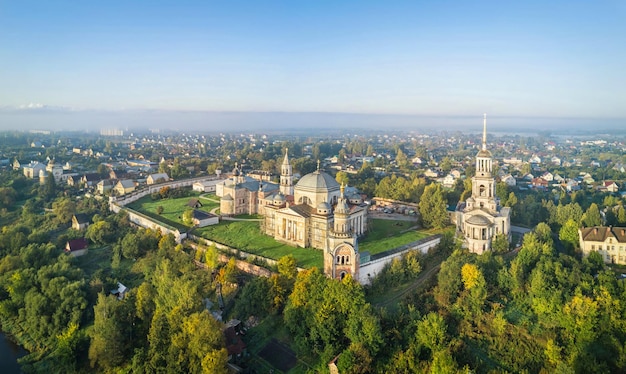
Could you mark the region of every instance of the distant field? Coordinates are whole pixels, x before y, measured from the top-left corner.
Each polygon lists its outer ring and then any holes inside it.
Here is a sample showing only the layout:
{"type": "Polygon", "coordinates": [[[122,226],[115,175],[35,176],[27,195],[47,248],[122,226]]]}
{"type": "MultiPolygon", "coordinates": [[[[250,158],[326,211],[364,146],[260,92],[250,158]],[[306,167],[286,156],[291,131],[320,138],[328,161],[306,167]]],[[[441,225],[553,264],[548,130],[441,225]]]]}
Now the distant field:
{"type": "Polygon", "coordinates": [[[222,221],[220,224],[193,230],[196,235],[251,253],[277,260],[281,257],[291,254],[296,258],[298,267],[309,268],[315,266],[321,269],[323,266],[323,256],[322,251],[315,249],[294,247],[284,244],[278,242],[271,237],[261,233],[258,221],[222,221]]]}
{"type": "Polygon", "coordinates": [[[399,221],[380,219],[372,219],[372,227],[365,238],[359,241],[359,251],[363,252],[367,251],[371,254],[375,254],[399,247],[432,235],[432,233],[422,230],[413,229],[406,231],[416,223],[408,221],[399,221]]]}

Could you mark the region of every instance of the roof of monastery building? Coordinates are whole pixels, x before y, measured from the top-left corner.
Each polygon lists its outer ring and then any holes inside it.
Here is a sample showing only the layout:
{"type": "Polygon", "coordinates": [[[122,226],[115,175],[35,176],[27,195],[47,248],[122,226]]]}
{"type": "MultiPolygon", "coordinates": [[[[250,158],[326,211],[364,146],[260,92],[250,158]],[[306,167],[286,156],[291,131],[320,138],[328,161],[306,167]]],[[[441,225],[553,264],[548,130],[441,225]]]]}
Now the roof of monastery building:
{"type": "Polygon", "coordinates": [[[331,191],[341,189],[339,184],[332,176],[322,171],[318,170],[308,174],[301,178],[296,185],[295,188],[306,191],[313,191],[326,190],[331,191]]]}

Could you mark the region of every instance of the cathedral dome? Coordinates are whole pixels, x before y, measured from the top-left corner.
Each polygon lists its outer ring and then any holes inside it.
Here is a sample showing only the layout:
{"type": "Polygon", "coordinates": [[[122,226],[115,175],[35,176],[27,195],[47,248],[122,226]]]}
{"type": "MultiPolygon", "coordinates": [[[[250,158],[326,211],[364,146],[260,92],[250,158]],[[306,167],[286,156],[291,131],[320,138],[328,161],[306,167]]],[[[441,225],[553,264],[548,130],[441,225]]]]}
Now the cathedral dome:
{"type": "Polygon", "coordinates": [[[487,218],[481,215],[474,215],[470,217],[465,221],[469,224],[477,226],[489,226],[492,222],[487,218]]]}
{"type": "Polygon", "coordinates": [[[339,190],[340,186],[339,184],[333,177],[326,173],[320,170],[310,173],[301,178],[296,185],[295,188],[305,191],[317,192],[322,191],[334,191],[339,190]]]}

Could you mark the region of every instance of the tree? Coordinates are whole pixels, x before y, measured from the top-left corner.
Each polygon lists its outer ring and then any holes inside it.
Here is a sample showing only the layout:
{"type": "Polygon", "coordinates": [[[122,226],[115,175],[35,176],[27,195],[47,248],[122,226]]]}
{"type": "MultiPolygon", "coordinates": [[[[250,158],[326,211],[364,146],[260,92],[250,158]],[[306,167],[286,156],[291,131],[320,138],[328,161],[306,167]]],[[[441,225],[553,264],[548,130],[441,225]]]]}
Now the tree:
{"type": "Polygon", "coordinates": [[[538,240],[543,243],[547,243],[552,244],[553,240],[552,237],[552,233],[551,229],[549,225],[543,222],[541,222],[535,227],[534,231],[536,235],[538,240]]]}
{"type": "Polygon", "coordinates": [[[585,213],[582,218],[582,222],[584,226],[588,227],[601,226],[602,224],[602,218],[597,204],[592,203],[585,213]]]}
{"type": "Polygon", "coordinates": [[[448,339],[446,335],[447,333],[447,327],[443,318],[438,314],[434,312],[430,312],[417,323],[417,330],[416,337],[418,342],[428,348],[434,353],[446,347],[448,339]]]}
{"type": "Polygon", "coordinates": [[[105,244],[110,242],[115,236],[115,232],[111,223],[105,220],[103,220],[94,223],[88,227],[85,236],[93,242],[99,244],[105,244]]]}
{"type": "Polygon", "coordinates": [[[433,183],[426,187],[419,203],[420,214],[424,226],[428,228],[443,228],[447,226],[450,220],[447,211],[445,201],[441,187],[439,184],[433,183]]]}
{"type": "Polygon", "coordinates": [[[183,213],[182,217],[182,221],[186,224],[191,225],[193,222],[193,216],[194,210],[190,208],[189,208],[183,213]]]}
{"type": "Polygon", "coordinates": [[[408,167],[409,166],[409,162],[408,158],[404,152],[403,153],[402,149],[398,149],[396,156],[396,164],[397,164],[399,168],[404,169],[408,167]]]}
{"type": "Polygon", "coordinates": [[[620,225],[625,225],[626,223],[626,210],[623,205],[619,205],[621,206],[618,209],[617,215],[617,219],[620,225]]]}
{"type": "Polygon", "coordinates": [[[210,269],[216,269],[219,263],[219,255],[217,249],[215,245],[210,245],[212,246],[207,247],[205,251],[205,262],[206,266],[210,269]]]}
{"type": "Polygon", "coordinates": [[[63,198],[57,200],[52,204],[54,212],[57,218],[60,223],[65,224],[69,222],[74,214],[76,209],[75,203],[69,198],[63,198]]]}
{"type": "Polygon", "coordinates": [[[562,242],[566,244],[572,248],[576,248],[579,244],[578,225],[573,219],[568,219],[562,227],[559,233],[559,238],[562,242]]]}
{"type": "Polygon", "coordinates": [[[335,179],[339,184],[348,185],[349,181],[349,177],[347,173],[343,171],[341,171],[337,172],[335,179]]]}
{"type": "Polygon", "coordinates": [[[88,355],[91,363],[91,367],[99,366],[107,370],[111,370],[121,364],[124,360],[124,336],[121,327],[120,313],[119,312],[121,304],[116,298],[110,295],[106,297],[102,292],[98,296],[98,301],[94,308],[94,328],[88,355]]]}
{"type": "Polygon", "coordinates": [[[294,281],[298,273],[297,266],[296,258],[292,255],[288,255],[280,258],[277,263],[278,270],[279,274],[291,281],[294,281]]]}
{"type": "Polygon", "coordinates": [[[159,205],[158,207],[157,205],[156,212],[159,216],[160,215],[164,212],[164,207],[162,205],[159,205]]]}
{"type": "Polygon", "coordinates": [[[495,253],[503,253],[508,251],[509,250],[509,246],[510,244],[506,235],[502,234],[499,234],[494,237],[492,245],[492,248],[495,253]]]}

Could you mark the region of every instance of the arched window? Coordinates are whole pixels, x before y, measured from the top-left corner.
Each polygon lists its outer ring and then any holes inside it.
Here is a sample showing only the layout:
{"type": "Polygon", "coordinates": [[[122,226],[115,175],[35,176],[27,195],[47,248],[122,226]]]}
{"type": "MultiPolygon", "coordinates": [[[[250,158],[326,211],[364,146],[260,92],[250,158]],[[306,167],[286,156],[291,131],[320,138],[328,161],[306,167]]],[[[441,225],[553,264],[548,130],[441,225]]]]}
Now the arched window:
{"type": "Polygon", "coordinates": [[[336,264],[340,264],[340,256],[337,256],[336,263],[336,264]]]}
{"type": "Polygon", "coordinates": [[[346,256],[346,264],[347,264],[351,263],[349,261],[350,257],[348,256],[346,256]]]}
{"type": "Polygon", "coordinates": [[[480,185],[479,188],[479,192],[480,196],[486,196],[486,189],[484,185],[480,185]]]}
{"type": "Polygon", "coordinates": [[[342,271],[340,275],[340,279],[343,280],[345,277],[347,273],[344,271],[342,271]]]}

